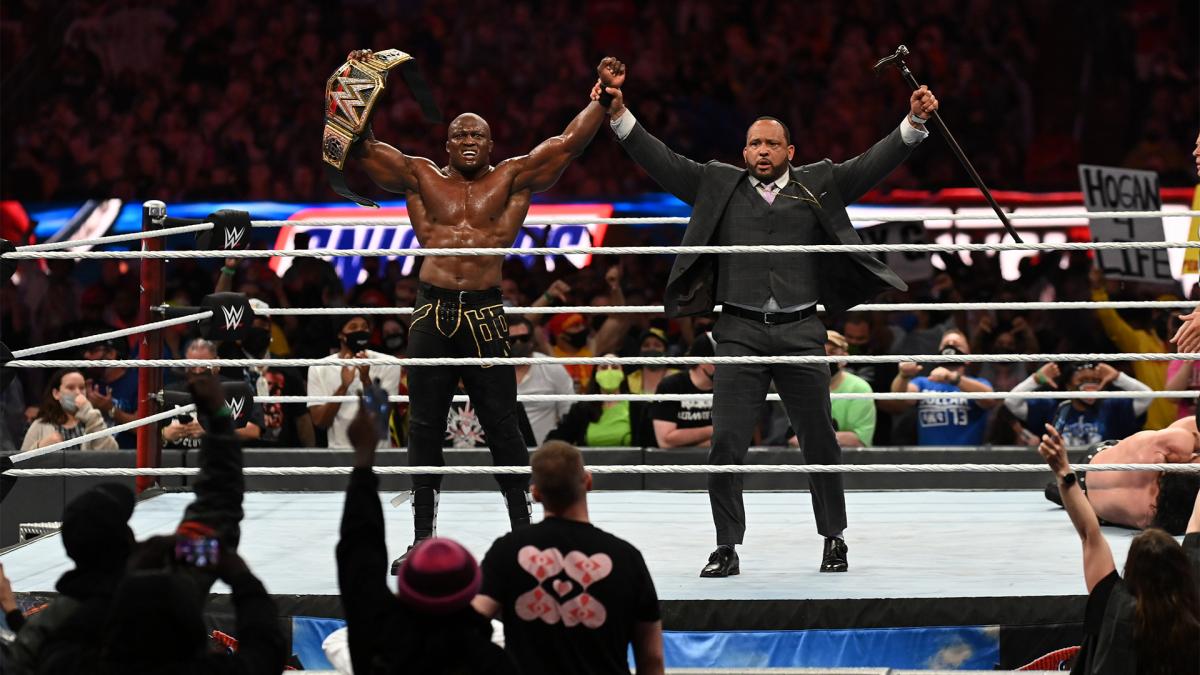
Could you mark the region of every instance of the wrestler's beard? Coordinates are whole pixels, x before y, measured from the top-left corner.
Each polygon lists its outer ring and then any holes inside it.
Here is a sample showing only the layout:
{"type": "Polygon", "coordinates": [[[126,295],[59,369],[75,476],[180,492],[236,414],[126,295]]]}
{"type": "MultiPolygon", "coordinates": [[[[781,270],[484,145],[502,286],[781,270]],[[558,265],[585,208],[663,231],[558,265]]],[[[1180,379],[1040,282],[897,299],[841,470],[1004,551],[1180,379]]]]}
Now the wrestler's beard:
{"type": "Polygon", "coordinates": [[[767,175],[761,174],[757,164],[748,164],[747,168],[750,174],[755,178],[764,182],[771,182],[776,180],[784,174],[786,166],[782,164],[777,166],[772,165],[767,175]]]}

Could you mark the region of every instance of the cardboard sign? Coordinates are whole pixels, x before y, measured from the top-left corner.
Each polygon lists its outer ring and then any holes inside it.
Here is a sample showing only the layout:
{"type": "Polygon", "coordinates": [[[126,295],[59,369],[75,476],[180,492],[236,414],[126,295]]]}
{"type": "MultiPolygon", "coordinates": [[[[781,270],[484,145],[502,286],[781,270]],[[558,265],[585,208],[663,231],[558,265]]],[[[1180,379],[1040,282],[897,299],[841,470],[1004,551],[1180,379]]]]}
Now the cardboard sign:
{"type": "MultiPolygon", "coordinates": [[[[1162,208],[1158,175],[1154,172],[1090,165],[1078,165],[1084,204],[1088,211],[1156,211],[1162,208]]],[[[1107,278],[1148,283],[1175,285],[1167,249],[1155,250],[1119,250],[1095,251],[1097,263],[1107,278]]],[[[1090,230],[1093,242],[1144,242],[1165,240],[1162,218],[1110,218],[1090,220],[1090,230]]]]}
{"type": "MultiPolygon", "coordinates": [[[[925,228],[923,222],[886,222],[857,230],[865,244],[927,244],[925,228]]],[[[927,281],[934,275],[929,252],[888,252],[875,254],[880,260],[886,264],[902,279],[907,282],[927,281]]]]}
{"type": "MultiPolygon", "coordinates": [[[[1181,273],[1184,274],[1196,274],[1200,273],[1200,249],[1190,248],[1185,250],[1181,273]]],[[[1188,241],[1193,242],[1200,241],[1200,217],[1191,217],[1189,227],[1188,241]]],[[[1191,206],[1191,210],[1200,210],[1200,185],[1196,185],[1191,206]]]]}

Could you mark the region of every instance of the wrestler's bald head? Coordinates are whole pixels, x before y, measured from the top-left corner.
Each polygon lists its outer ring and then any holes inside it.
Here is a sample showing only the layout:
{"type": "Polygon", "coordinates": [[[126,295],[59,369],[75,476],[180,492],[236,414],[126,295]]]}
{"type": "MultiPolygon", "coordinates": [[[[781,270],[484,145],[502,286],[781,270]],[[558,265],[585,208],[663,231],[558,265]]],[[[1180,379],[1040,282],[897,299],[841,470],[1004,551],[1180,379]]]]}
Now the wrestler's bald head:
{"type": "Polygon", "coordinates": [[[449,136],[453,135],[456,130],[481,128],[489,140],[491,136],[490,126],[484,118],[477,114],[469,112],[466,112],[459,115],[450,122],[447,131],[449,136]]]}

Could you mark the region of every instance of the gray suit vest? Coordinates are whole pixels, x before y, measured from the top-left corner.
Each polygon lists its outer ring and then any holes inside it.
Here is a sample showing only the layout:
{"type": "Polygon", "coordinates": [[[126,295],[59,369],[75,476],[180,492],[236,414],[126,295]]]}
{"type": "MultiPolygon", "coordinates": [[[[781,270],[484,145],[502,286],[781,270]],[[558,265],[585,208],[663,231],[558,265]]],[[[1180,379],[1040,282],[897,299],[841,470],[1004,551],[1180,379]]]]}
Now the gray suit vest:
{"type": "MultiPolygon", "coordinates": [[[[815,261],[810,254],[755,254],[731,253],[718,255],[717,286],[716,300],[751,307],[765,307],[771,296],[783,308],[818,302],[818,287],[815,261]]],[[[804,201],[787,197],[800,195],[799,186],[788,184],[769,205],[747,179],[743,178],[733,193],[717,228],[716,243],[723,245],[782,245],[827,243],[813,212],[804,201]]]]}

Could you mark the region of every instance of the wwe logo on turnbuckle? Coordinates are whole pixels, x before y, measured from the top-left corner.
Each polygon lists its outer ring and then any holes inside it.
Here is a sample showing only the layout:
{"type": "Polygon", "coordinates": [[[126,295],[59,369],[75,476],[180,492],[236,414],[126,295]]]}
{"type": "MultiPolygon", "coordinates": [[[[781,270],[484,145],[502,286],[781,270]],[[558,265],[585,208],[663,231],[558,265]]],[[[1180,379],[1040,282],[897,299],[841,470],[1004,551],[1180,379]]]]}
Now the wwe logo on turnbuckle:
{"type": "Polygon", "coordinates": [[[224,317],[226,330],[233,330],[242,324],[245,305],[239,305],[237,306],[222,306],[222,310],[224,317]]]}
{"type": "Polygon", "coordinates": [[[237,397],[226,401],[226,405],[230,408],[232,419],[240,419],[242,415],[242,411],[244,407],[245,399],[241,397],[237,397]]]}
{"type": "Polygon", "coordinates": [[[245,227],[233,229],[233,228],[225,230],[225,249],[232,249],[239,244],[245,232],[245,227]]]}

